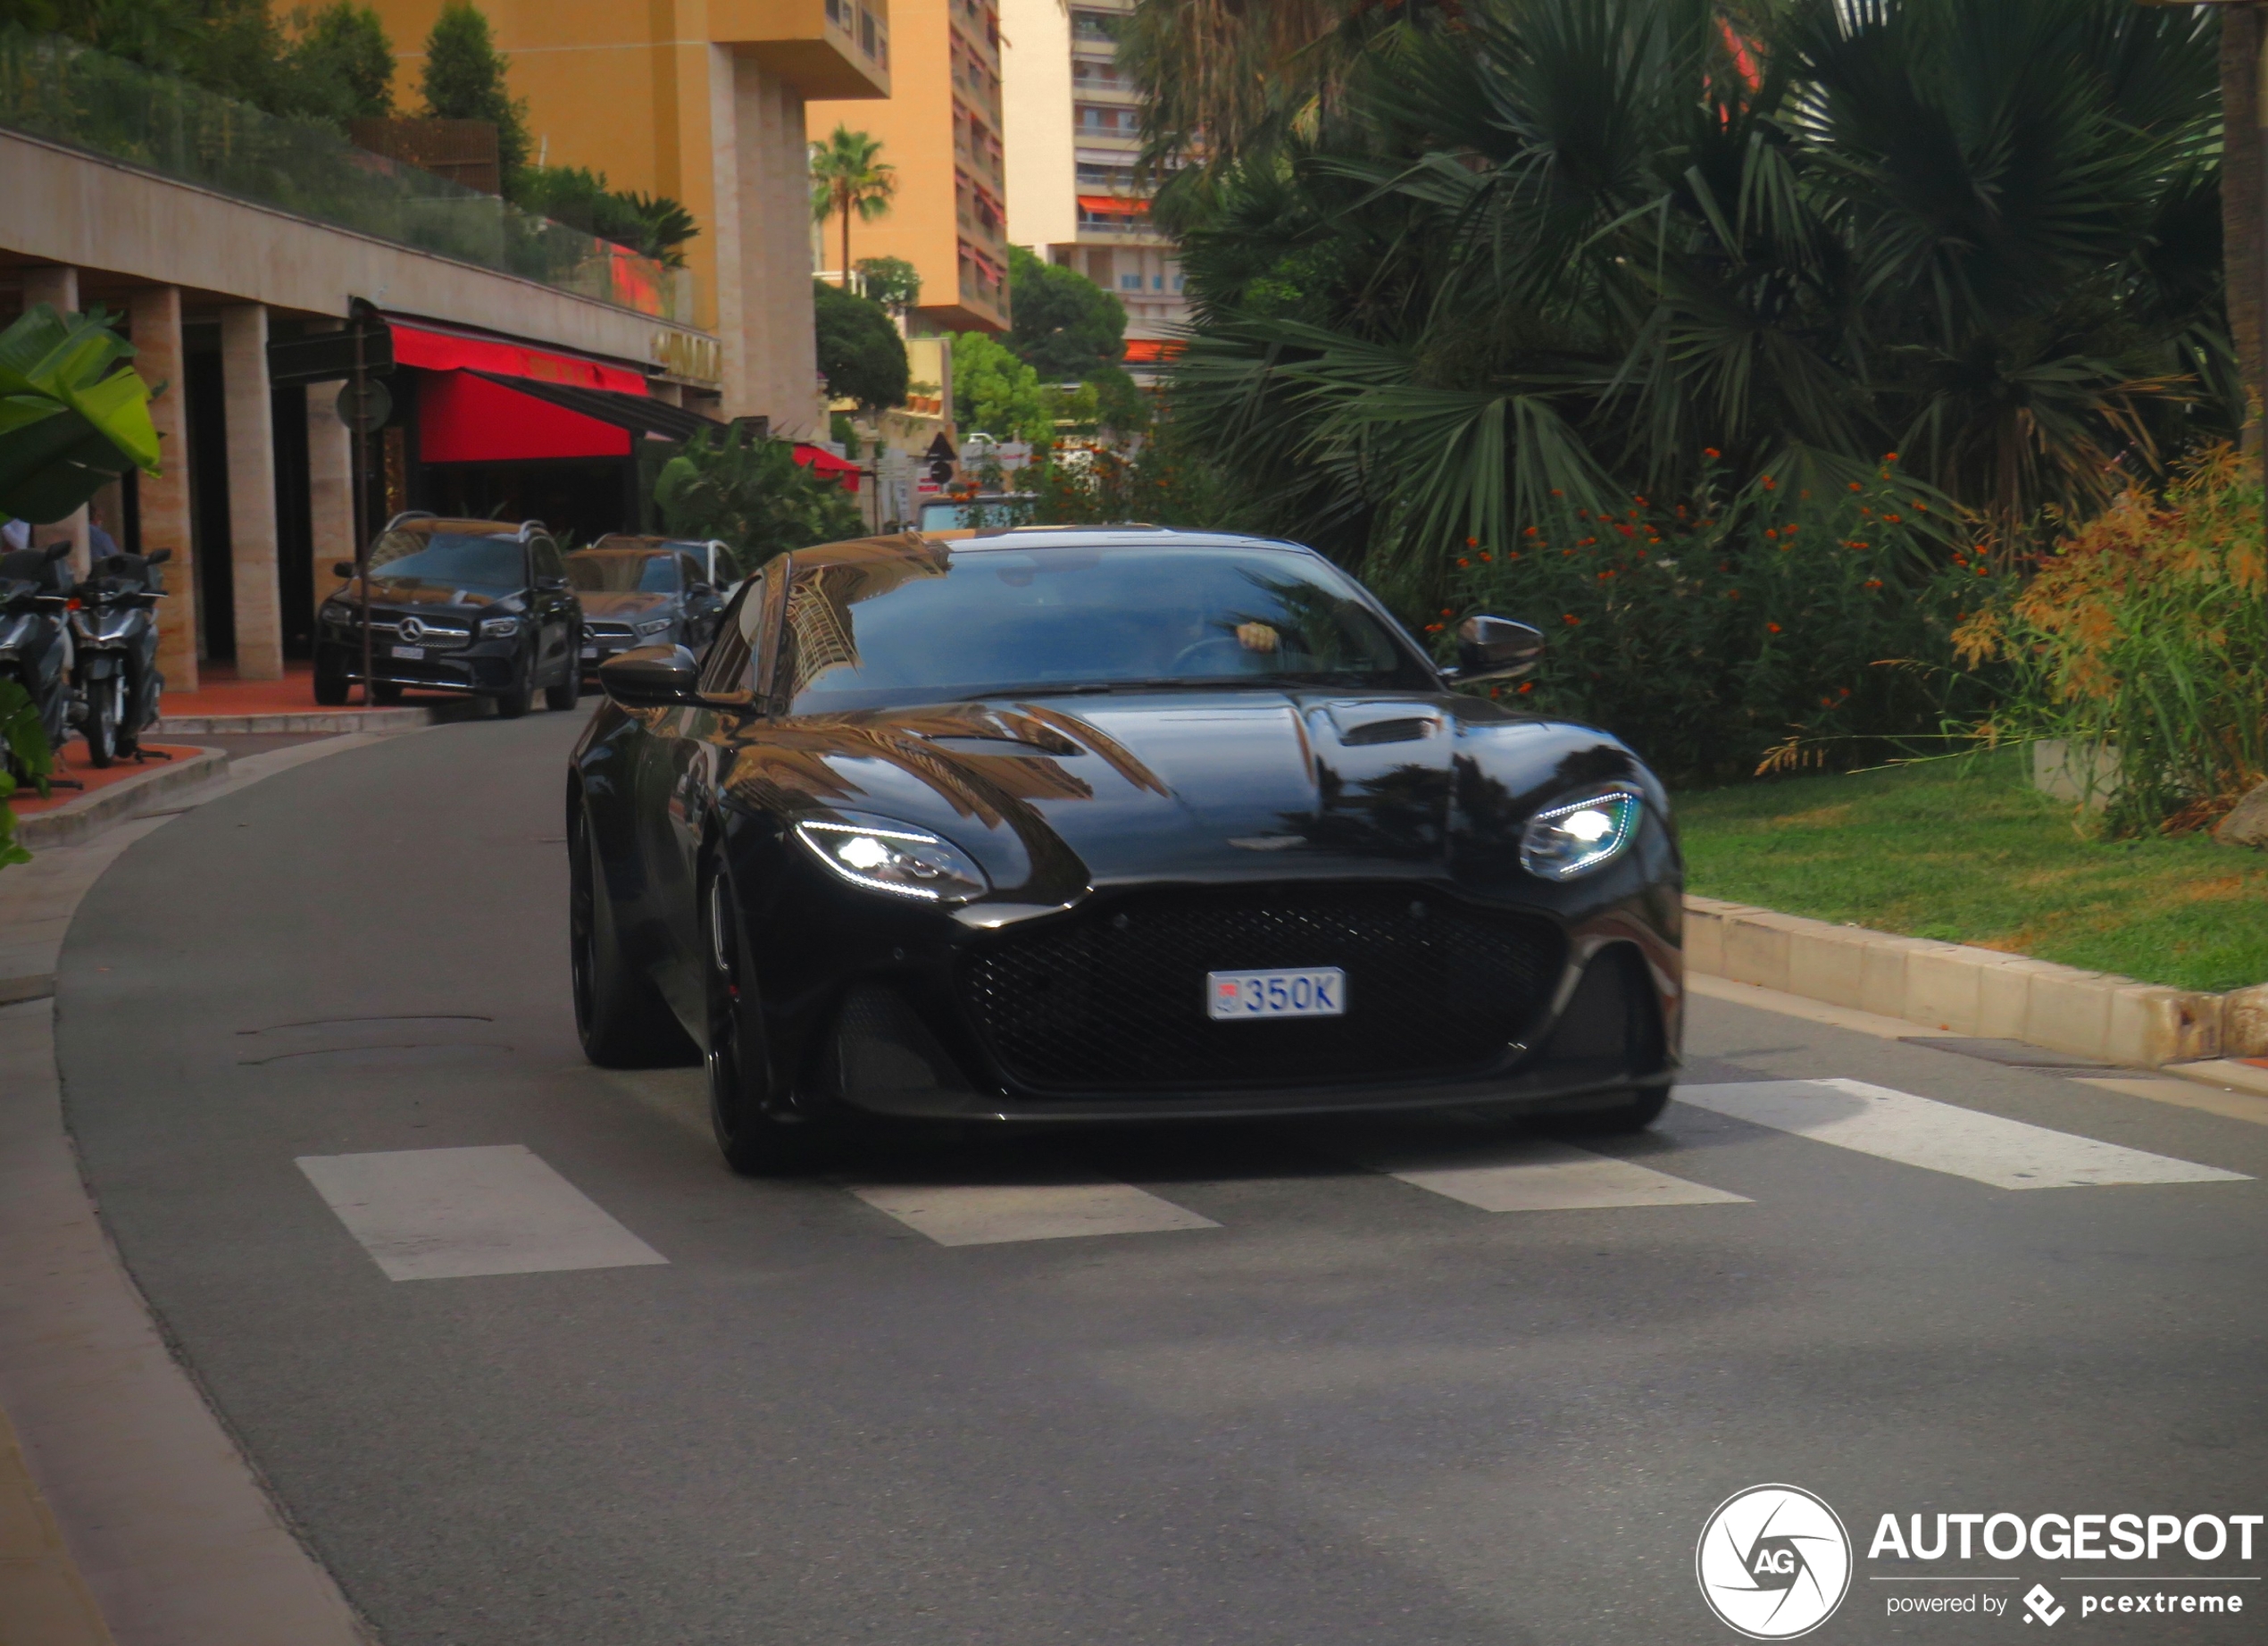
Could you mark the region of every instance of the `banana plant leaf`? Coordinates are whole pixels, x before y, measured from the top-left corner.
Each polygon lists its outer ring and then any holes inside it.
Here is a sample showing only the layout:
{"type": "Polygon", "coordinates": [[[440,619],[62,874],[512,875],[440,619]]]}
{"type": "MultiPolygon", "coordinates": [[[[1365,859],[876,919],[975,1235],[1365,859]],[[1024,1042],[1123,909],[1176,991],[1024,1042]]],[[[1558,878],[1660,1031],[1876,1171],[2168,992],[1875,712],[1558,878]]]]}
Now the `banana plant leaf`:
{"type": "Polygon", "coordinates": [[[159,470],[158,439],[149,412],[150,387],[125,363],[135,352],[100,313],[62,313],[45,303],[35,305],[0,334],[0,516],[46,523],[68,516],[117,476],[135,468],[154,475],[159,470]]]}

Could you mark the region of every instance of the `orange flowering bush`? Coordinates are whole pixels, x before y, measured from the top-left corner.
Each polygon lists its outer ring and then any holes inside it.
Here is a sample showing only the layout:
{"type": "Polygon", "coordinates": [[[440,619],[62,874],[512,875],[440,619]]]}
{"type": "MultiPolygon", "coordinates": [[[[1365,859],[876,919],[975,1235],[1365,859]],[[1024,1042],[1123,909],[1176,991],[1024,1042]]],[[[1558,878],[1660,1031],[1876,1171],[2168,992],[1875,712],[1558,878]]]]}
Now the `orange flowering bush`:
{"type": "Polygon", "coordinates": [[[2117,781],[2104,817],[2114,831],[2180,831],[2208,824],[2268,773],[2268,558],[2257,468],[2222,445],[2183,465],[2162,497],[2131,488],[2040,558],[2030,580],[1968,614],[1954,638],[1963,661],[1999,665],[2010,675],[2002,706],[1980,728],[1988,738],[2058,739],[2077,748],[2115,748],[2117,781]]]}

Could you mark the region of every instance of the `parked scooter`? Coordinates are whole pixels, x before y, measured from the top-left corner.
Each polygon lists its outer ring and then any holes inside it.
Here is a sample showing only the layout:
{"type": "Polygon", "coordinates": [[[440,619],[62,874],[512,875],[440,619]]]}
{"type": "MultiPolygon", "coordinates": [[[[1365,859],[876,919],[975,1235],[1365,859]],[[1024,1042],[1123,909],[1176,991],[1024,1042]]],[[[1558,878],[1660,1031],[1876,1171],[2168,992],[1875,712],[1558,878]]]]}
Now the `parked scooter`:
{"type": "Polygon", "coordinates": [[[122,553],[105,556],[78,588],[71,614],[76,656],[74,682],[80,705],[79,720],[93,766],[108,768],[119,756],[139,757],[139,736],[157,722],[164,680],[156,664],[159,635],[154,606],[163,594],[159,567],[171,554],[163,547],[146,556],[122,553]]]}
{"type": "Polygon", "coordinates": [[[39,548],[26,547],[0,555],[0,676],[14,680],[34,701],[50,750],[60,750],[68,734],[73,703],[73,637],[66,611],[71,591],[70,542],[62,541],[39,548]]]}

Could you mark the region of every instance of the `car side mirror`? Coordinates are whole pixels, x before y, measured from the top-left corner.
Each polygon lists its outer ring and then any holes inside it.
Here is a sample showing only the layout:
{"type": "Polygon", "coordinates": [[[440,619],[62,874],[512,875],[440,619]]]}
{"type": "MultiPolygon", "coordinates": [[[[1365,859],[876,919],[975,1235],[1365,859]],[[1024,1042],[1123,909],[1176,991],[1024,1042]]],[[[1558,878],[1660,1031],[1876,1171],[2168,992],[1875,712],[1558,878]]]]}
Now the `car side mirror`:
{"type": "Polygon", "coordinates": [[[690,585],[688,590],[688,598],[701,598],[713,597],[716,591],[713,584],[704,581],[696,581],[690,585]]]}
{"type": "Polygon", "coordinates": [[[167,563],[171,559],[172,552],[170,547],[159,547],[145,556],[146,564],[153,566],[167,563]]]}
{"type": "Polygon", "coordinates": [[[1458,664],[1450,677],[1458,684],[1516,678],[1530,673],[1541,660],[1546,637],[1534,626],[1497,616],[1482,614],[1468,617],[1457,626],[1458,664]]]}
{"type": "Polygon", "coordinates": [[[565,577],[544,575],[535,578],[534,585],[538,590],[554,591],[565,589],[568,585],[565,577]]]}
{"type": "Polygon", "coordinates": [[[356,569],[354,563],[346,561],[335,562],[331,569],[333,575],[344,579],[352,580],[356,574],[356,569]]]}
{"type": "Polygon", "coordinates": [[[657,646],[627,651],[602,664],[597,673],[600,684],[609,698],[624,706],[636,708],[679,706],[698,702],[698,664],[689,648],[657,646]]]}
{"type": "Polygon", "coordinates": [[[49,543],[45,551],[45,561],[49,564],[66,558],[71,554],[73,546],[71,541],[67,539],[49,543]]]}

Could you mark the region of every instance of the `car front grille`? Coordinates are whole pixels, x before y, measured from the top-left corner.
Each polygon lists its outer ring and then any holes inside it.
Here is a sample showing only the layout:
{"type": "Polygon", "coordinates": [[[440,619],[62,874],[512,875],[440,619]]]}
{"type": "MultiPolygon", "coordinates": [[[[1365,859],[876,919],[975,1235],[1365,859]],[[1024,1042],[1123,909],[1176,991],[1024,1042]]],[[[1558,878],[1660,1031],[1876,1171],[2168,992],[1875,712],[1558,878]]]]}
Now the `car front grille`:
{"type": "Polygon", "coordinates": [[[462,648],[469,644],[472,637],[469,629],[421,622],[421,632],[413,639],[403,639],[398,622],[387,621],[374,616],[371,627],[374,636],[382,637],[389,643],[413,644],[434,649],[450,649],[462,648]]]}
{"type": "Polygon", "coordinates": [[[610,646],[627,646],[634,637],[634,631],[630,624],[605,622],[588,622],[585,625],[585,635],[589,641],[610,646]]]}
{"type": "Polygon", "coordinates": [[[1038,929],[1001,933],[965,955],[958,981],[965,1010],[1010,1079],[1030,1090],[1058,1092],[1314,1085],[1480,1072],[1540,1015],[1561,967],[1564,944],[1555,926],[1540,917],[1473,907],[1430,890],[1378,886],[1284,886],[1141,892],[1038,929]],[[1206,1015],[1207,972],[1328,967],[1346,972],[1344,1016],[1216,1022],[1206,1015]]]}

